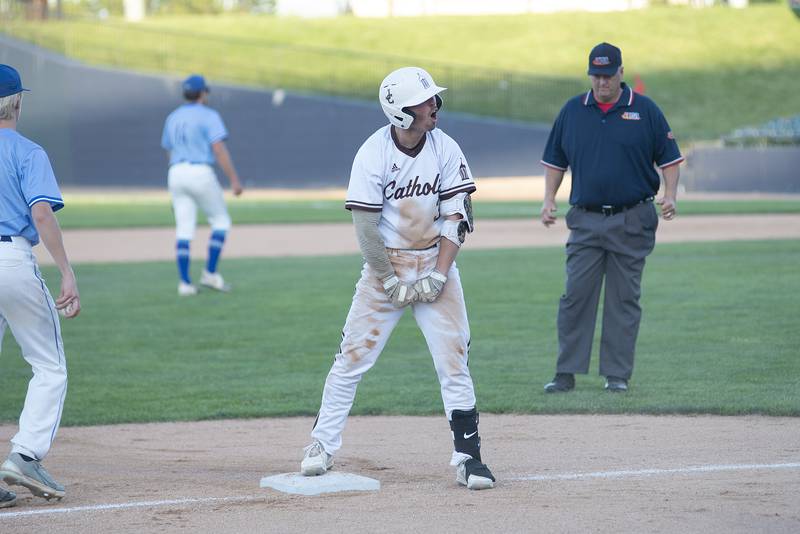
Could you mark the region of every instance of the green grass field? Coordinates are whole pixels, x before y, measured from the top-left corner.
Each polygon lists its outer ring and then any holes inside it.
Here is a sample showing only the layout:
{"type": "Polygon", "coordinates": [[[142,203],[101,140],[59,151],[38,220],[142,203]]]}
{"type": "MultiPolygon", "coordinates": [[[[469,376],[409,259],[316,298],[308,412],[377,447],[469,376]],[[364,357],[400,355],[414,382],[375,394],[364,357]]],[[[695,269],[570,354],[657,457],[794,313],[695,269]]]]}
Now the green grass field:
{"type": "MultiPolygon", "coordinates": [[[[472,328],[471,366],[481,410],[488,412],[543,413],[686,413],[800,415],[800,333],[796,295],[800,282],[800,240],[658,245],[645,270],[643,294],[644,313],[632,390],[624,396],[604,393],[594,360],[592,375],[578,377],[577,391],[565,396],[546,396],[541,389],[554,371],[556,349],[555,314],[563,283],[563,250],[559,248],[497,251],[464,251],[459,258],[472,328]]],[[[180,299],[175,295],[175,269],[171,262],[129,265],[77,265],[84,309],[79,319],[62,322],[70,372],[69,392],[63,420],[66,425],[314,414],[318,407],[323,382],[337,346],[359,268],[357,256],[322,258],[225,260],[224,273],[236,286],[230,295],[205,292],[194,298],[180,299]]],[[[433,367],[422,337],[407,312],[376,367],[363,379],[354,410],[355,414],[437,414],[443,409],[433,367]]],[[[19,414],[29,373],[11,336],[6,335],[0,365],[0,421],[12,422],[19,414]]],[[[57,278],[50,267],[44,270],[52,289],[57,278]]]]}
{"type": "MultiPolygon", "coordinates": [[[[119,201],[100,202],[85,198],[67,199],[67,207],[58,213],[59,222],[64,229],[95,228],[156,227],[173,226],[174,220],[170,205],[167,200],[157,200],[126,203],[119,201]]],[[[326,200],[312,201],[281,201],[234,199],[227,203],[234,224],[351,222],[350,213],[343,208],[343,201],[326,200]]],[[[706,201],[700,200],[680,201],[679,206],[680,215],[783,213],[800,213],[800,200],[796,199],[780,200],[744,200],[706,201]]],[[[524,218],[538,216],[542,203],[533,201],[513,202],[476,201],[474,205],[475,215],[477,219],[502,218],[524,218]]]]}
{"type": "MultiPolygon", "coordinates": [[[[7,22],[3,30],[83,60],[152,72],[169,72],[180,76],[190,71],[203,71],[213,79],[310,91],[325,85],[338,94],[355,94],[363,89],[370,96],[386,71],[403,63],[438,64],[448,73],[448,65],[469,67],[464,72],[498,69],[555,78],[569,78],[586,87],[586,56],[593,45],[605,39],[622,47],[628,81],[639,75],[651,95],[664,110],[679,140],[713,139],[744,125],[761,124],[772,118],[800,114],[800,101],[794,96],[800,73],[800,23],[783,2],[738,10],[721,7],[705,9],[666,7],[610,13],[563,13],[517,16],[360,19],[350,17],[314,20],[247,15],[154,17],[134,26],[116,22],[7,22]]],[[[530,116],[528,107],[547,104],[544,96],[533,101],[528,96],[510,106],[518,118],[530,116]]],[[[510,100],[475,100],[490,113],[500,113],[510,100]]],[[[503,92],[488,85],[481,91],[503,92]]],[[[450,99],[459,99],[458,91],[451,91],[450,99]]]]}

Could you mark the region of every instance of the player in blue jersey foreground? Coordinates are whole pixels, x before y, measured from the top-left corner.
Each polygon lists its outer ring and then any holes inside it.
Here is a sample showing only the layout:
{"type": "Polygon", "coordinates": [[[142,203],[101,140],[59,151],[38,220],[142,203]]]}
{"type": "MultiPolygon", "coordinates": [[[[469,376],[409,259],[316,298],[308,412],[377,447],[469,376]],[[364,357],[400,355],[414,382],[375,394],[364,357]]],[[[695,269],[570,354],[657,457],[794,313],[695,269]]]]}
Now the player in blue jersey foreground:
{"type": "MultiPolygon", "coordinates": [[[[0,478],[9,484],[27,487],[34,495],[48,499],[61,499],[65,494],[65,487],[54,480],[40,463],[49,452],[60,423],[67,387],[67,372],[58,314],[68,318],[77,316],[81,308],[76,280],[64,249],[60,227],[54,213],[64,205],[48,156],[42,148],[16,131],[21,112],[23,88],[19,74],[12,66],[0,65],[0,342],[8,326],[33,372],[20,418],[18,432],[12,439],[11,453],[0,468],[0,478]],[[54,260],[61,275],[61,289],[57,299],[53,300],[39,270],[32,248],[41,240],[54,260]]],[[[0,488],[0,508],[14,505],[17,499],[13,492],[0,488]]]]}

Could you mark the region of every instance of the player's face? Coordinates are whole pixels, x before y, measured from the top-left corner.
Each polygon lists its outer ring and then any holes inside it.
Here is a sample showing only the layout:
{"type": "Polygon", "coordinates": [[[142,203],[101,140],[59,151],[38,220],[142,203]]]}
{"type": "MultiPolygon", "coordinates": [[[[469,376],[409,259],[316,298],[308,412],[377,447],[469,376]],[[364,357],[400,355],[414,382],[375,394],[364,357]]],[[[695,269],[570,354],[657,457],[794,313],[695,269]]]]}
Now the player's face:
{"type": "Polygon", "coordinates": [[[615,102],[619,96],[621,89],[621,85],[623,70],[621,66],[614,76],[590,75],[594,97],[598,102],[606,103],[615,102]]]}
{"type": "Polygon", "coordinates": [[[436,126],[438,118],[438,112],[435,97],[431,97],[430,99],[420,104],[407,108],[413,113],[415,118],[410,128],[411,129],[425,132],[433,130],[436,126]]]}

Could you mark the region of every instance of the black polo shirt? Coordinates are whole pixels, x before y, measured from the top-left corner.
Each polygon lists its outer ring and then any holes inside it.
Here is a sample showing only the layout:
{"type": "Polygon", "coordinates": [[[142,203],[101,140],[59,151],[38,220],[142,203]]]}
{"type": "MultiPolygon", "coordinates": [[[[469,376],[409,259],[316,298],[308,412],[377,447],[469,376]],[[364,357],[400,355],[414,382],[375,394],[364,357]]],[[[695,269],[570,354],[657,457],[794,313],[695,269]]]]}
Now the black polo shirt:
{"type": "Polygon", "coordinates": [[[684,159],[662,112],[652,100],[635,92],[623,82],[621,97],[607,113],[603,113],[596,103],[591,90],[568,101],[561,110],[551,130],[541,163],[546,166],[565,171],[569,167],[572,171],[571,205],[590,206],[624,206],[655,195],[659,189],[660,179],[654,165],[663,168],[680,162],[684,159]]]}

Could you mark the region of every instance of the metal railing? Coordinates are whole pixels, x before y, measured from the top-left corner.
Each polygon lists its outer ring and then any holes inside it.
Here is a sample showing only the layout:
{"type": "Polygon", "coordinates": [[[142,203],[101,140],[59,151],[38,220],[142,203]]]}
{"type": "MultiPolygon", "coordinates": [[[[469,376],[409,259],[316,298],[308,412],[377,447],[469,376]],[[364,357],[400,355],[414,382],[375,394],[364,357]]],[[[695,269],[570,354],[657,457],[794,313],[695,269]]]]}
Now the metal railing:
{"type": "Polygon", "coordinates": [[[551,122],[566,99],[583,91],[583,85],[577,80],[533,75],[527,73],[344,50],[269,42],[265,39],[226,37],[173,30],[164,30],[110,22],[72,20],[66,23],[55,21],[28,23],[6,22],[0,29],[6,33],[90,64],[111,66],[153,73],[174,73],[182,75],[191,72],[199,72],[218,83],[225,82],[258,87],[370,100],[377,98],[377,87],[384,76],[396,68],[416,64],[428,70],[439,85],[447,87],[446,104],[450,110],[524,121],[551,122]]]}

